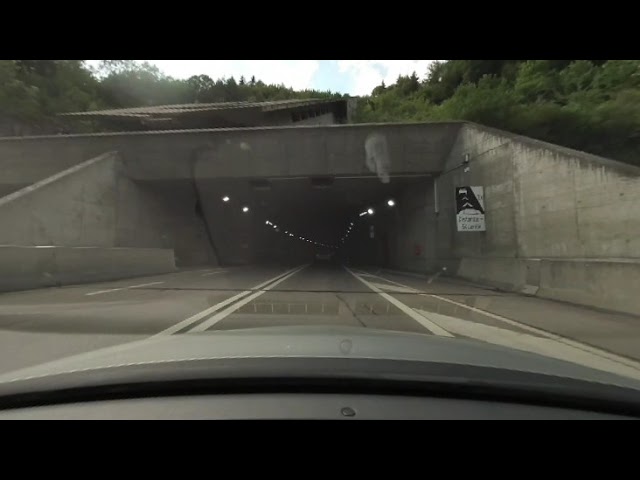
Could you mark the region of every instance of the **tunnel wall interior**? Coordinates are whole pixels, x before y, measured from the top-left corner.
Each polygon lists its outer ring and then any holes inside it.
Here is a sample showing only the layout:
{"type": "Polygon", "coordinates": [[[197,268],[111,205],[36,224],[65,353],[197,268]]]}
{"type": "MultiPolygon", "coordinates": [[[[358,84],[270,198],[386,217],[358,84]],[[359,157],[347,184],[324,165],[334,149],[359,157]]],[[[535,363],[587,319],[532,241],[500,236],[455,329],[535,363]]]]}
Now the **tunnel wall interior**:
{"type": "Polygon", "coordinates": [[[441,265],[451,265],[459,276],[475,281],[541,296],[636,314],[640,313],[640,298],[637,294],[637,281],[640,277],[640,225],[637,221],[637,213],[640,209],[640,169],[599,157],[472,124],[466,124],[460,131],[445,166],[445,173],[437,179],[440,209],[438,224],[438,235],[448,239],[449,252],[442,251],[438,255],[441,265]],[[455,210],[454,186],[484,186],[486,232],[456,232],[455,210]],[[469,171],[465,172],[462,165],[465,153],[469,155],[469,171]]]}
{"type": "Polygon", "coordinates": [[[387,227],[390,232],[389,238],[390,252],[389,266],[407,271],[424,272],[436,270],[438,262],[438,251],[437,221],[434,210],[433,179],[430,178],[417,184],[408,186],[397,199],[398,207],[394,212],[396,213],[387,227]]]}
{"type": "Polygon", "coordinates": [[[176,264],[181,267],[201,265],[217,265],[218,261],[210,240],[202,211],[202,199],[198,198],[197,192],[192,181],[178,180],[171,182],[136,182],[123,176],[118,176],[117,216],[115,245],[125,247],[151,247],[171,249],[175,252],[176,264]]]}

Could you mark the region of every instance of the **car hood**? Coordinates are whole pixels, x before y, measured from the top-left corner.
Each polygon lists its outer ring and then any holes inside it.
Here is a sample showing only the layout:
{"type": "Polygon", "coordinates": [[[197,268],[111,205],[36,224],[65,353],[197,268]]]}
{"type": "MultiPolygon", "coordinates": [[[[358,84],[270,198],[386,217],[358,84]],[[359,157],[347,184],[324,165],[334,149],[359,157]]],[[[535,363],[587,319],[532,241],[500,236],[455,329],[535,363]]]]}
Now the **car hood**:
{"type": "Polygon", "coordinates": [[[545,356],[477,341],[412,333],[366,329],[360,327],[296,326],[292,327],[270,327],[158,336],[73,356],[0,375],[0,386],[39,379],[54,379],[80,372],[98,375],[102,372],[122,371],[128,367],[193,364],[197,362],[236,359],[356,359],[395,360],[491,368],[568,378],[640,390],[640,381],[545,356]]]}

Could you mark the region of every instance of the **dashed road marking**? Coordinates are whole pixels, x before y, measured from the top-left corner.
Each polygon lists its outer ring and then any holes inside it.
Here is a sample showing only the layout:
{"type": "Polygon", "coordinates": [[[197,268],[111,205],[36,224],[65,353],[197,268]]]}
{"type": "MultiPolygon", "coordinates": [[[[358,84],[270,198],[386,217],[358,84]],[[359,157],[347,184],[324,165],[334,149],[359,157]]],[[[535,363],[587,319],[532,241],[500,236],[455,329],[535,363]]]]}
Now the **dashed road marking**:
{"type": "Polygon", "coordinates": [[[142,284],[135,285],[116,288],[96,291],[84,294],[87,296],[91,296],[108,293],[124,290],[135,289],[155,285],[163,284],[163,281],[159,281],[157,282],[153,282],[142,284]]]}

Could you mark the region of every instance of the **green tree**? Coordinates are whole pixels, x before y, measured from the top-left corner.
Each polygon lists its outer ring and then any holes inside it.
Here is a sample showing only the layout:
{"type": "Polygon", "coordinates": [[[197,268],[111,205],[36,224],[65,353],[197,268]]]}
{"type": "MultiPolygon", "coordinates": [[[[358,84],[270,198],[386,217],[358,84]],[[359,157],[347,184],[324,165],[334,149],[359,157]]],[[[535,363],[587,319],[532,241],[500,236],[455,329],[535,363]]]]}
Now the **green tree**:
{"type": "Polygon", "coordinates": [[[26,82],[21,77],[21,66],[18,61],[12,60],[0,60],[0,111],[2,115],[9,118],[24,119],[36,119],[42,115],[41,108],[39,102],[39,92],[37,87],[26,82]]]}
{"type": "Polygon", "coordinates": [[[360,100],[354,117],[356,122],[448,120],[469,120],[640,165],[640,60],[453,60],[431,63],[426,76],[416,91],[414,76],[399,76],[395,84],[375,88],[371,95],[360,100]]]}

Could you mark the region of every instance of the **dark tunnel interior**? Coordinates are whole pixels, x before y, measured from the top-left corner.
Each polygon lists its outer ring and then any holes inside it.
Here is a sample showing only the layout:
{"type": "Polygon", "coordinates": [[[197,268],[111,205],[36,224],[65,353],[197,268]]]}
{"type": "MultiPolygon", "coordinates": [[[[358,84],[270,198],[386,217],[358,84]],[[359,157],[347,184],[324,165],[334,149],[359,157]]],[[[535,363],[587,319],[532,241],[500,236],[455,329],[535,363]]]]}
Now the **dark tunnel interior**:
{"type": "Polygon", "coordinates": [[[320,255],[330,254],[335,262],[351,264],[386,264],[389,260],[389,234],[397,220],[402,194],[408,185],[425,180],[424,176],[393,177],[387,184],[375,176],[357,177],[327,177],[206,179],[196,182],[200,209],[209,229],[212,243],[222,265],[265,263],[289,263],[312,262],[320,255]]]}

